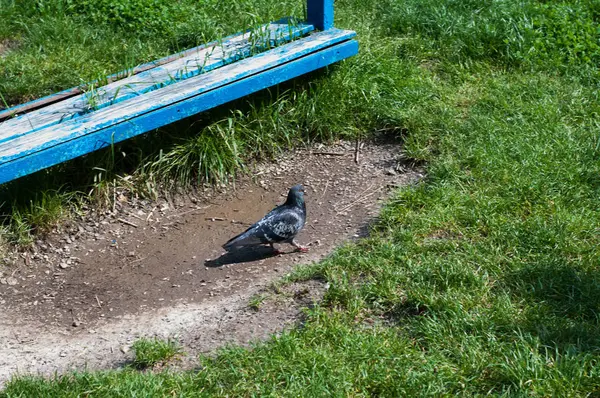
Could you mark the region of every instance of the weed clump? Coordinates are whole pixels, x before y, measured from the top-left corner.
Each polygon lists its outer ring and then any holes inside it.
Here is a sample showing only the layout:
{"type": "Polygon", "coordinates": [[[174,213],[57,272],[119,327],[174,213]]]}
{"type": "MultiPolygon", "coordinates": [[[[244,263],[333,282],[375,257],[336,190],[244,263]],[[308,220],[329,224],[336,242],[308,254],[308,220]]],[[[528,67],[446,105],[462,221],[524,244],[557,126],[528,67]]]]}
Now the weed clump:
{"type": "Polygon", "coordinates": [[[182,349],[176,341],[170,339],[166,340],[141,338],[135,341],[132,347],[136,356],[133,361],[133,365],[137,368],[144,369],[152,367],[158,364],[163,364],[174,358],[182,353],[182,349]]]}

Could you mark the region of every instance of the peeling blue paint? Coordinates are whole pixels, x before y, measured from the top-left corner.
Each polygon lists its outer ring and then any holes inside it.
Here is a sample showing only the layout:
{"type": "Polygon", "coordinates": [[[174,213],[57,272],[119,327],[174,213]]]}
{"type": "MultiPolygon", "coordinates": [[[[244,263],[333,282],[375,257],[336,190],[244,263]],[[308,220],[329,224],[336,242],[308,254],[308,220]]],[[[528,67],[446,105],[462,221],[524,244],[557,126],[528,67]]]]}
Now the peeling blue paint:
{"type": "MultiPolygon", "coordinates": [[[[30,134],[41,129],[80,117],[103,108],[169,85],[219,68],[248,57],[252,55],[252,44],[247,41],[240,44],[233,44],[230,40],[239,39],[241,33],[222,42],[217,53],[224,52],[222,57],[210,57],[203,60],[204,65],[194,63],[190,64],[189,60],[172,74],[168,70],[172,63],[157,67],[138,74],[133,78],[111,83],[106,90],[103,86],[98,88],[92,93],[80,94],[65,100],[29,113],[18,116],[0,123],[0,143],[14,139],[26,134],[30,134]],[[90,96],[94,96],[94,106],[90,107],[90,96]]],[[[276,22],[271,25],[277,28],[269,32],[268,46],[274,47],[281,44],[303,36],[314,30],[312,25],[301,24],[283,25],[279,26],[283,22],[276,22]]],[[[266,24],[260,28],[266,28],[272,24],[266,24]]],[[[55,95],[58,96],[69,91],[68,90],[55,95]]],[[[212,48],[218,48],[213,42],[212,48]]],[[[206,46],[201,49],[212,47],[206,46]]]]}
{"type": "Polygon", "coordinates": [[[334,26],[334,0],[307,0],[307,22],[314,26],[317,29],[322,31],[330,29],[334,26]]]}

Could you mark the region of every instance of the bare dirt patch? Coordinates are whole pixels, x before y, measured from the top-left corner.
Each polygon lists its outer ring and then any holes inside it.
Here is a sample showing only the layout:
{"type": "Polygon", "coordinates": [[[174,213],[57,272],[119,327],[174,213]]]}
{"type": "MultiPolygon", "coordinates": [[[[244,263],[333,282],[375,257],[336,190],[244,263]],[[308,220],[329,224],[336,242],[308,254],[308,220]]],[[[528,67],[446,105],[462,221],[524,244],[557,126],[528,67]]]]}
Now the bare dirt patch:
{"type": "Polygon", "coordinates": [[[418,170],[404,168],[399,143],[363,144],[359,162],[355,163],[354,144],[343,142],[333,146],[297,151],[273,163],[258,165],[251,176],[226,192],[210,194],[201,199],[193,195],[181,195],[151,204],[123,194],[116,198],[115,206],[99,216],[86,216],[72,222],[65,230],[37,243],[32,252],[22,253],[13,266],[0,271],[0,385],[12,374],[28,372],[47,374],[85,366],[92,368],[117,366],[131,356],[127,348],[139,336],[178,337],[192,360],[196,353],[211,351],[227,342],[242,343],[263,339],[295,322],[302,308],[321,297],[325,288],[317,281],[291,286],[286,300],[270,300],[256,310],[249,306],[250,298],[297,265],[320,260],[344,241],[364,235],[378,211],[379,205],[392,187],[413,183],[422,176],[418,170]],[[299,236],[299,242],[310,247],[310,253],[294,253],[291,246],[281,246],[288,254],[274,256],[268,247],[224,255],[220,245],[283,201],[288,189],[296,183],[304,183],[307,193],[307,224],[299,236]]]}
{"type": "Polygon", "coordinates": [[[17,41],[8,39],[3,39],[5,40],[0,40],[0,57],[2,57],[6,55],[10,50],[17,47],[18,46],[18,42],[17,41]]]}

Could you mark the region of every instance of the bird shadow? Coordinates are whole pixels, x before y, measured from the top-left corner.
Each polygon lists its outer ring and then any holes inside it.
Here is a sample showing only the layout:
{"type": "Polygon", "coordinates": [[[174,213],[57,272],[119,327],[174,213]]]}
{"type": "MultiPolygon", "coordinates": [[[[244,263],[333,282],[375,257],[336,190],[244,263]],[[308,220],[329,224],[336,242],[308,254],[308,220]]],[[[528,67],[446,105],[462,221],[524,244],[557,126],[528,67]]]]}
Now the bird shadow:
{"type": "Polygon", "coordinates": [[[269,246],[261,246],[259,247],[237,249],[224,253],[218,258],[206,260],[204,264],[207,267],[216,268],[231,264],[251,262],[269,258],[279,255],[280,253],[272,250],[269,246]]]}

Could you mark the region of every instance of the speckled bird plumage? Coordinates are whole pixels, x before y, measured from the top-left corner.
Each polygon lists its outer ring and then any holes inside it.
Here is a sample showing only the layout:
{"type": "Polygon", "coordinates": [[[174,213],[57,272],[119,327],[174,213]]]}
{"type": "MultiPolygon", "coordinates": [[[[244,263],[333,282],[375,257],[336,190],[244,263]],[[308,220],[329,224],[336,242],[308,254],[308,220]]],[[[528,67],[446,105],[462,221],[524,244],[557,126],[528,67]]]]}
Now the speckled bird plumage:
{"type": "Polygon", "coordinates": [[[294,238],[304,226],[306,219],[306,208],[304,200],[304,188],[299,184],[293,187],[289,190],[286,202],[272,210],[263,218],[251,226],[245,231],[231,239],[222,246],[228,251],[234,249],[249,246],[264,244],[268,244],[273,247],[273,243],[289,243],[302,251],[307,250],[295,242],[294,238]]]}

